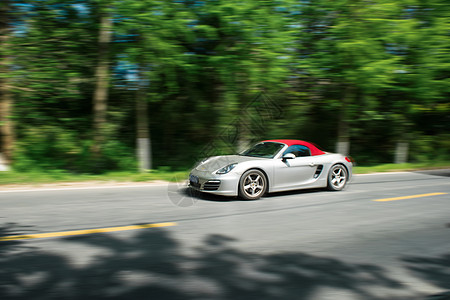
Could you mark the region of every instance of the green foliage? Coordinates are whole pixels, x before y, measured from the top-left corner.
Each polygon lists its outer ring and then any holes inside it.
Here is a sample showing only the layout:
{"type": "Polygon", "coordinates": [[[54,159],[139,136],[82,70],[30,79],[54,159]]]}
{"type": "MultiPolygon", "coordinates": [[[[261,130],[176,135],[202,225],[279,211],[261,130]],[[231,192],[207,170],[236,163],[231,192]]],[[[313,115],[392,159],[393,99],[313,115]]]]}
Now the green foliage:
{"type": "Polygon", "coordinates": [[[411,142],[410,157],[411,161],[416,162],[428,162],[450,160],[450,133],[442,134],[435,136],[426,136],[416,132],[416,135],[411,142]]]}
{"type": "Polygon", "coordinates": [[[79,183],[86,182],[87,185],[90,182],[95,182],[96,185],[101,184],[115,184],[118,182],[142,182],[157,181],[180,182],[186,180],[188,177],[189,171],[163,171],[157,170],[146,173],[141,173],[122,171],[105,172],[102,174],[75,174],[59,170],[23,171],[15,171],[0,172],[0,185],[15,184],[13,185],[22,184],[20,185],[32,184],[61,183],[61,184],[77,182],[79,183]]]}
{"type": "Polygon", "coordinates": [[[412,163],[394,164],[384,164],[369,166],[357,166],[353,168],[354,174],[364,174],[382,172],[391,172],[410,171],[425,170],[450,168],[450,161],[446,160],[442,161],[436,160],[431,162],[412,163]]]}
{"type": "Polygon", "coordinates": [[[351,143],[351,153],[358,161],[370,164],[392,161],[397,141],[410,141],[410,159],[414,161],[428,161],[435,158],[448,160],[450,121],[450,12],[448,4],[443,0],[373,1],[352,0],[282,1],[240,0],[191,1],[133,0],[109,1],[109,10],[114,19],[114,39],[110,46],[111,76],[103,157],[94,160],[90,155],[92,119],[92,95],[94,91],[98,28],[98,1],[50,1],[30,0],[24,5],[12,5],[13,33],[9,55],[11,59],[10,70],[1,76],[8,77],[15,101],[14,116],[17,139],[14,168],[21,171],[36,170],[64,170],[70,172],[98,172],[135,169],[136,97],[140,92],[149,105],[149,124],[155,169],[161,166],[185,169],[192,165],[208,144],[214,144],[217,152],[234,152],[239,140],[251,141],[266,138],[298,138],[313,141],[333,152],[340,125],[347,124],[351,143]],[[256,112],[245,114],[244,109],[262,90],[276,102],[283,112],[282,116],[261,122],[262,117],[256,112]],[[237,132],[232,149],[224,141],[229,130],[237,132]],[[246,123],[253,127],[245,132],[246,123]]]}
{"type": "Polygon", "coordinates": [[[77,140],[72,133],[67,132],[60,128],[48,126],[37,127],[28,128],[22,132],[23,136],[17,144],[16,147],[14,163],[14,169],[21,171],[47,170],[64,169],[70,167],[82,153],[82,145],[77,144],[77,140]]]}
{"type": "Polygon", "coordinates": [[[110,140],[105,144],[104,155],[101,160],[95,160],[91,156],[89,149],[91,145],[90,140],[80,140],[78,136],[74,133],[55,126],[40,126],[26,129],[22,132],[23,136],[16,146],[15,156],[13,168],[17,171],[24,172],[42,171],[55,172],[63,172],[65,170],[76,173],[98,173],[107,170],[119,169],[122,170],[136,170],[136,162],[133,154],[133,150],[116,140],[110,140]]]}

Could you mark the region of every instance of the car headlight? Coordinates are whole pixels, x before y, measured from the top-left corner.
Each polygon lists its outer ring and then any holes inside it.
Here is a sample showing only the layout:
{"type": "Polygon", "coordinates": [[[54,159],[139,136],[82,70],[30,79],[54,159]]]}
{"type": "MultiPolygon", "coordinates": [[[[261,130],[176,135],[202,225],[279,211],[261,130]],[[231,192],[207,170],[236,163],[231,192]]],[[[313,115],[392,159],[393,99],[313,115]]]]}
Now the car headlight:
{"type": "Polygon", "coordinates": [[[217,172],[215,173],[220,175],[229,173],[237,164],[238,163],[232,163],[234,164],[230,164],[216,171],[217,172]]]}

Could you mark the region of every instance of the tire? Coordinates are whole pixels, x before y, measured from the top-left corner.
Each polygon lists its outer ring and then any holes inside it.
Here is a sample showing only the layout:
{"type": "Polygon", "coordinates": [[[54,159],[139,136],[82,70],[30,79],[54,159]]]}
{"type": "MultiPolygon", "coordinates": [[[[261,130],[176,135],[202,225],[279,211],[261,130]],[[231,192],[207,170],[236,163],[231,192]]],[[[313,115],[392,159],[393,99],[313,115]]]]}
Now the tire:
{"type": "Polygon", "coordinates": [[[260,198],[266,192],[267,188],[267,181],[266,177],[263,172],[253,169],[245,172],[241,177],[239,183],[239,196],[246,200],[256,200],[260,198]]]}
{"type": "Polygon", "coordinates": [[[347,170],[344,165],[341,164],[337,164],[332,166],[329,172],[328,177],[328,189],[332,191],[338,191],[342,190],[345,186],[348,180],[348,174],[347,170]]]}

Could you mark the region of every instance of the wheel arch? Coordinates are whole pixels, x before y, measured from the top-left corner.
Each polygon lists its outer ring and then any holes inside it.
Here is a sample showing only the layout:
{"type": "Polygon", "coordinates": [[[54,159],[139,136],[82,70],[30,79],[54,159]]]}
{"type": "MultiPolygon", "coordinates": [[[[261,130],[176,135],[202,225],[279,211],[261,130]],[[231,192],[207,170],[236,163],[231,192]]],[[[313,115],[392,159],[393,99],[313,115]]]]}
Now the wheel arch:
{"type": "MultiPolygon", "coordinates": [[[[266,179],[267,188],[266,189],[266,193],[269,192],[270,184],[270,180],[268,175],[266,171],[263,169],[259,167],[251,167],[242,172],[241,178],[243,174],[250,170],[257,170],[263,173],[266,179]]],[[[237,186],[239,190],[239,188],[240,178],[237,183],[237,186]]]]}
{"type": "Polygon", "coordinates": [[[333,163],[330,168],[330,170],[336,165],[342,165],[345,169],[347,173],[347,176],[351,176],[348,174],[350,174],[348,168],[345,164],[345,163],[339,161],[334,163],[333,163]]]}

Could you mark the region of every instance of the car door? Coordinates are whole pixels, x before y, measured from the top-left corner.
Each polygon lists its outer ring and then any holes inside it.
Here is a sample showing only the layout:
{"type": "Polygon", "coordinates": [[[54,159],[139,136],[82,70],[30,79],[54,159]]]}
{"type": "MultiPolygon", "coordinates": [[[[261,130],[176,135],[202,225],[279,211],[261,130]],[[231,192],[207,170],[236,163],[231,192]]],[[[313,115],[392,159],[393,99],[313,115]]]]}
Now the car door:
{"type": "Polygon", "coordinates": [[[292,145],[282,154],[284,155],[288,153],[292,153],[297,156],[292,159],[276,159],[274,167],[274,179],[273,190],[292,189],[305,185],[314,181],[314,176],[316,169],[316,164],[315,159],[318,157],[312,156],[308,147],[301,145],[292,145]]]}

